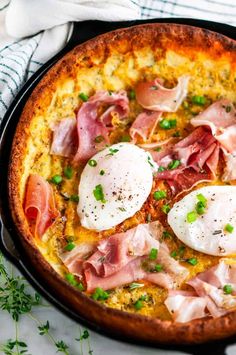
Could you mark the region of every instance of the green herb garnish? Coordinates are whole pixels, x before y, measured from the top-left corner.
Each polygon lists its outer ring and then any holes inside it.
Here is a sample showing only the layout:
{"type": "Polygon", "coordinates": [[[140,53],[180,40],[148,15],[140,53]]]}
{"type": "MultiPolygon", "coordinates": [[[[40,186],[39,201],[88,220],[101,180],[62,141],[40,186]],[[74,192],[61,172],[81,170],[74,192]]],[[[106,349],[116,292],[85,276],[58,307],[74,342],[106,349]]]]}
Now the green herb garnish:
{"type": "Polygon", "coordinates": [[[84,102],[87,102],[89,97],[88,98],[88,94],[87,96],[86,94],[82,92],[82,93],[79,94],[79,98],[84,102]]]}
{"type": "Polygon", "coordinates": [[[153,194],[153,198],[156,200],[160,200],[166,198],[167,194],[166,195],[166,191],[162,190],[158,190],[160,191],[155,191],[153,194]]]}
{"type": "Polygon", "coordinates": [[[134,100],[136,98],[136,94],[134,90],[130,90],[128,94],[129,99],[134,100]]]}
{"type": "Polygon", "coordinates": [[[186,259],[186,263],[187,262],[192,265],[194,266],[197,265],[198,261],[196,258],[188,258],[190,259],[186,259]]]}
{"type": "Polygon", "coordinates": [[[96,167],[97,165],[97,164],[96,160],[92,159],[88,161],[88,165],[92,167],[96,167]]]}
{"type": "Polygon", "coordinates": [[[156,264],[154,269],[155,269],[156,272],[161,272],[163,270],[163,266],[159,264],[156,264]]]}
{"type": "Polygon", "coordinates": [[[195,211],[192,211],[188,213],[186,218],[188,223],[192,223],[196,221],[197,217],[197,215],[195,211]]]}
{"type": "Polygon", "coordinates": [[[229,224],[226,224],[225,229],[224,227],[225,231],[226,231],[230,233],[232,233],[234,229],[234,228],[231,224],[227,223],[229,224]]]}
{"type": "Polygon", "coordinates": [[[67,251],[71,251],[75,248],[75,244],[72,242],[67,242],[69,243],[65,246],[64,250],[67,251]]]}
{"type": "Polygon", "coordinates": [[[170,210],[170,206],[167,204],[166,204],[162,206],[161,210],[166,214],[168,214],[168,213],[170,210]]]}
{"type": "Polygon", "coordinates": [[[72,167],[68,166],[64,168],[64,175],[67,179],[71,179],[73,175],[73,171],[72,167]]]}
{"type": "Polygon", "coordinates": [[[99,174],[102,176],[106,173],[105,172],[104,170],[101,170],[99,174]]]}
{"type": "Polygon", "coordinates": [[[200,96],[196,95],[192,97],[192,101],[194,104],[202,106],[205,105],[206,101],[206,98],[204,96],[200,96]]]}
{"type": "Polygon", "coordinates": [[[149,254],[149,259],[151,260],[155,260],[157,257],[158,253],[158,249],[154,248],[152,248],[149,254]]]}
{"type": "Polygon", "coordinates": [[[172,119],[168,120],[169,119],[162,119],[164,120],[160,121],[159,126],[163,129],[168,130],[176,127],[177,121],[176,119],[172,119]]]}
{"type": "Polygon", "coordinates": [[[140,288],[144,286],[144,284],[138,283],[133,282],[135,283],[131,283],[129,287],[130,290],[137,289],[135,288],[140,288]]]}
{"type": "Polygon", "coordinates": [[[97,185],[93,191],[93,194],[95,198],[97,201],[101,201],[103,203],[107,202],[106,201],[104,195],[103,189],[101,184],[100,184],[98,185],[97,185]]]}
{"type": "Polygon", "coordinates": [[[74,194],[70,196],[70,201],[77,202],[79,202],[79,196],[75,194],[74,194]]]}
{"type": "Polygon", "coordinates": [[[131,137],[127,134],[128,135],[123,135],[121,138],[121,142],[130,142],[131,141],[131,137]]]}
{"type": "Polygon", "coordinates": [[[98,287],[97,287],[91,297],[95,300],[100,301],[100,300],[104,300],[108,299],[109,295],[108,292],[104,291],[102,288],[98,287]]]}
{"type": "Polygon", "coordinates": [[[102,135],[98,135],[100,136],[95,137],[94,141],[96,142],[94,143],[102,143],[100,142],[104,141],[104,137],[102,135]]]}
{"type": "Polygon", "coordinates": [[[167,169],[162,166],[159,166],[158,168],[158,172],[162,172],[166,170],[167,169]]]}
{"type": "Polygon", "coordinates": [[[180,160],[172,160],[168,165],[168,169],[171,170],[175,169],[181,164],[180,160]]]}
{"type": "Polygon", "coordinates": [[[233,292],[233,288],[230,284],[226,284],[225,286],[224,284],[223,290],[225,294],[231,294],[233,292]]]}
{"type": "Polygon", "coordinates": [[[51,182],[56,185],[59,185],[62,181],[62,176],[58,175],[54,175],[51,179],[50,182],[51,182]]]}

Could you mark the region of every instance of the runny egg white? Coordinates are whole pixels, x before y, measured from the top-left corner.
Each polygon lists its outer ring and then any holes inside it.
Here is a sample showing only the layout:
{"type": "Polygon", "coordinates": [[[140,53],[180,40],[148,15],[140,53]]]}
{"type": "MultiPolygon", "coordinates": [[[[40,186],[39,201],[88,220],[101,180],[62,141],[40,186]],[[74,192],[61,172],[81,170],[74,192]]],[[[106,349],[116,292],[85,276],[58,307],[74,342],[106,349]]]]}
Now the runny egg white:
{"type": "Polygon", "coordinates": [[[174,205],[168,215],[168,222],[176,235],[182,242],[193,249],[210,255],[221,256],[225,255],[236,254],[236,186],[209,186],[195,190],[176,203],[174,205]],[[197,195],[202,194],[206,200],[206,207],[204,212],[201,216],[196,213],[196,204],[199,201],[197,195]],[[196,221],[191,222],[187,222],[187,216],[189,212],[195,212],[196,221]]]}
{"type": "Polygon", "coordinates": [[[81,221],[82,226],[89,229],[100,231],[109,229],[117,225],[135,214],[142,206],[151,192],[155,164],[150,155],[142,149],[130,143],[119,143],[109,147],[98,153],[87,163],[82,173],[79,188],[79,196],[80,198],[77,211],[81,221]]]}

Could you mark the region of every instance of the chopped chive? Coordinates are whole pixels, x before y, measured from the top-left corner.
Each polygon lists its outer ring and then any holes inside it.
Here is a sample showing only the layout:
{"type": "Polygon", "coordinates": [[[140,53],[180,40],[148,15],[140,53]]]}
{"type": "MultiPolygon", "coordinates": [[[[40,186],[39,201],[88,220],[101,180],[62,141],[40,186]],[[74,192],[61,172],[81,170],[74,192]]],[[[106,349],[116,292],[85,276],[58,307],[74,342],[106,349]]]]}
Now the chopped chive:
{"type": "Polygon", "coordinates": [[[130,90],[128,94],[129,99],[134,100],[136,98],[136,94],[134,90],[130,90]]]}
{"type": "Polygon", "coordinates": [[[161,272],[163,270],[163,266],[159,264],[156,264],[154,269],[155,269],[156,272],[161,272]]]}
{"type": "Polygon", "coordinates": [[[104,300],[108,299],[109,296],[108,292],[107,292],[102,289],[103,288],[97,287],[91,297],[95,300],[104,300]]]}
{"type": "Polygon", "coordinates": [[[66,168],[65,166],[63,173],[64,171],[64,175],[67,179],[71,179],[73,175],[73,171],[72,167],[68,166],[66,168]]]}
{"type": "Polygon", "coordinates": [[[196,205],[196,210],[197,214],[202,215],[205,213],[205,207],[202,201],[199,201],[196,205]]]}
{"type": "Polygon", "coordinates": [[[154,248],[152,248],[149,254],[149,259],[151,260],[155,260],[157,257],[158,253],[158,249],[154,248]]]}
{"type": "Polygon", "coordinates": [[[80,281],[80,283],[76,280],[75,276],[71,273],[67,273],[65,276],[65,278],[69,284],[70,284],[75,287],[77,287],[80,291],[84,291],[84,287],[82,283],[80,281]]]}
{"type": "Polygon", "coordinates": [[[131,137],[127,134],[128,135],[123,135],[121,138],[121,142],[130,142],[131,141],[131,137]]]}
{"type": "Polygon", "coordinates": [[[186,109],[190,108],[189,107],[189,105],[187,101],[184,101],[183,103],[183,107],[186,109]]]}
{"type": "Polygon", "coordinates": [[[127,210],[123,207],[118,207],[118,208],[120,211],[125,212],[127,210]]]}
{"type": "Polygon", "coordinates": [[[163,239],[169,239],[167,238],[171,239],[172,237],[172,235],[167,231],[163,231],[162,236],[163,239]]]}
{"type": "Polygon", "coordinates": [[[75,194],[70,196],[70,201],[75,202],[79,202],[79,196],[75,194]]]}
{"type": "Polygon", "coordinates": [[[75,244],[72,242],[67,242],[69,243],[65,246],[64,250],[67,251],[71,251],[75,248],[75,244]]]}
{"type": "Polygon", "coordinates": [[[207,199],[205,198],[203,194],[197,194],[197,199],[201,202],[202,202],[204,207],[206,207],[207,203],[207,199]]]}
{"type": "Polygon", "coordinates": [[[129,289],[132,290],[138,288],[140,288],[144,286],[144,284],[139,283],[135,283],[135,282],[131,284],[130,283],[129,289]]]}
{"type": "Polygon", "coordinates": [[[174,252],[171,252],[170,256],[173,258],[176,258],[177,256],[177,251],[172,251],[174,252]]]}
{"type": "Polygon", "coordinates": [[[88,97],[89,98],[87,94],[86,96],[86,94],[82,92],[82,93],[79,94],[79,98],[84,102],[88,101],[88,97]]]}
{"type": "Polygon", "coordinates": [[[104,170],[101,170],[99,174],[102,176],[106,173],[105,172],[104,170]]]}
{"type": "Polygon", "coordinates": [[[168,120],[169,119],[164,119],[160,121],[159,126],[163,129],[168,130],[173,128],[176,127],[177,121],[176,119],[168,120]]]}
{"type": "Polygon", "coordinates": [[[181,164],[180,160],[171,160],[173,161],[168,164],[168,169],[171,170],[175,169],[181,164]]]}
{"type": "Polygon", "coordinates": [[[224,284],[223,290],[225,294],[231,294],[233,292],[233,288],[230,284],[226,284],[225,286],[224,284]]]}
{"type": "Polygon", "coordinates": [[[137,300],[134,304],[134,306],[136,310],[140,310],[143,306],[143,302],[141,300],[137,300]]]}
{"type": "Polygon", "coordinates": [[[149,296],[147,295],[141,295],[139,299],[139,300],[144,301],[148,301],[149,300],[149,296]]]}
{"type": "Polygon", "coordinates": [[[180,133],[181,132],[177,131],[175,132],[174,132],[172,136],[175,137],[180,137],[180,133]]]}
{"type": "Polygon", "coordinates": [[[58,175],[54,175],[51,179],[50,182],[51,182],[56,185],[59,185],[62,181],[62,176],[58,175]]]}
{"type": "Polygon", "coordinates": [[[192,101],[194,104],[202,106],[205,105],[206,101],[206,98],[204,96],[200,96],[196,95],[192,97],[192,101]]]}
{"type": "Polygon", "coordinates": [[[81,281],[80,283],[78,283],[76,287],[81,291],[84,291],[85,289],[83,284],[82,283],[81,281]]]}
{"type": "Polygon", "coordinates": [[[93,194],[95,198],[97,201],[101,201],[103,203],[107,202],[106,201],[104,197],[104,194],[103,189],[100,183],[99,185],[97,185],[93,191],[93,194]]]}
{"type": "Polygon", "coordinates": [[[186,246],[180,246],[177,251],[178,255],[181,257],[182,257],[184,253],[186,248],[184,247],[186,246]]]}
{"type": "Polygon", "coordinates": [[[100,136],[95,137],[94,141],[96,142],[94,143],[102,143],[100,142],[104,141],[104,137],[102,135],[98,135],[100,136]]]}
{"type": "Polygon", "coordinates": [[[111,155],[112,156],[120,150],[117,149],[109,148],[109,154],[106,155],[111,155]]]}
{"type": "Polygon", "coordinates": [[[154,148],[154,151],[160,152],[162,148],[161,147],[158,147],[154,148]]]}
{"type": "Polygon", "coordinates": [[[188,213],[187,216],[187,221],[188,223],[192,223],[196,221],[197,217],[197,215],[195,211],[192,211],[188,213]]]}
{"type": "Polygon", "coordinates": [[[170,210],[170,206],[167,204],[166,204],[162,206],[161,210],[166,214],[168,214],[168,213],[170,210]]]}
{"type": "Polygon", "coordinates": [[[97,165],[97,164],[96,160],[92,159],[88,161],[88,165],[92,167],[96,167],[97,165]]]}
{"type": "Polygon", "coordinates": [[[226,231],[230,233],[232,233],[234,229],[234,228],[231,224],[227,223],[229,224],[226,224],[225,229],[224,227],[225,231],[226,231]]]}
{"type": "Polygon", "coordinates": [[[155,191],[153,195],[153,198],[156,200],[160,200],[166,198],[167,194],[166,195],[166,191],[162,190],[158,190],[160,191],[155,191]]]}
{"type": "Polygon", "coordinates": [[[167,169],[162,166],[159,166],[158,168],[158,172],[162,172],[166,170],[167,169]]]}
{"type": "Polygon", "coordinates": [[[185,261],[194,266],[198,263],[198,260],[195,258],[190,258],[185,261]]]}

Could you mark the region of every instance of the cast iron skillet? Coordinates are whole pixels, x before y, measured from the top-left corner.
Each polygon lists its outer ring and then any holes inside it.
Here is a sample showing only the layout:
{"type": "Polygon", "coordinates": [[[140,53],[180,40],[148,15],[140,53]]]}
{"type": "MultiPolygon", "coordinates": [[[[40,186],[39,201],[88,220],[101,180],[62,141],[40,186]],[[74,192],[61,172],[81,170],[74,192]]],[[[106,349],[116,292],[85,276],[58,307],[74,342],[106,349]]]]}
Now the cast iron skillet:
{"type": "MultiPolygon", "coordinates": [[[[11,149],[11,145],[18,120],[26,102],[34,88],[44,75],[60,58],[77,45],[82,43],[100,34],[117,29],[145,23],[173,23],[184,24],[204,28],[221,33],[231,38],[236,40],[236,28],[231,26],[218,23],[200,20],[175,18],[167,18],[163,19],[140,20],[127,22],[115,22],[87,21],[79,23],[75,23],[72,35],[66,46],[62,50],[39,69],[28,81],[17,95],[6,114],[0,127],[0,247],[5,256],[18,268],[32,285],[37,290],[53,304],[71,318],[99,332],[104,334],[104,329],[82,318],[70,309],[68,305],[63,304],[53,290],[49,290],[44,279],[39,277],[29,263],[23,247],[19,241],[10,212],[8,201],[7,187],[8,173],[8,163],[11,149]]],[[[202,345],[188,346],[172,346],[160,345],[159,347],[163,349],[171,349],[178,350],[193,354],[221,355],[225,354],[226,347],[236,341],[236,336],[229,339],[217,342],[202,345]]],[[[123,337],[119,334],[115,334],[106,330],[106,334],[121,341],[133,341],[123,337]]]]}

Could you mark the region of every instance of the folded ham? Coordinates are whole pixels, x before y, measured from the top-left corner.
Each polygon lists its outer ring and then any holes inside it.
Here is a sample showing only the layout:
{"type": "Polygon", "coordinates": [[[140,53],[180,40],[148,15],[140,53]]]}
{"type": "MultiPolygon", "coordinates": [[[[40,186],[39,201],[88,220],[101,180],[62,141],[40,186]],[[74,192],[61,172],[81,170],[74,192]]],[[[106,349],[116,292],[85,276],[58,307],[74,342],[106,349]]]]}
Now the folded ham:
{"type": "Polygon", "coordinates": [[[78,148],[78,142],[77,127],[75,118],[69,118],[61,120],[58,124],[57,124],[52,127],[53,133],[53,139],[50,152],[51,154],[56,155],[67,157],[69,157],[73,156],[76,152],[78,148]]]}
{"type": "Polygon", "coordinates": [[[107,91],[99,91],[94,96],[90,97],[88,101],[83,103],[77,114],[77,129],[79,141],[79,146],[74,158],[74,163],[82,162],[87,160],[97,153],[96,144],[96,138],[101,137],[104,144],[109,144],[109,138],[108,134],[112,124],[112,117],[115,115],[121,119],[127,116],[129,112],[129,104],[127,95],[125,91],[120,91],[116,93],[110,93],[107,91]],[[106,111],[100,116],[98,111],[101,105],[109,105],[106,111]]]}
{"type": "Polygon", "coordinates": [[[227,259],[222,259],[219,264],[202,273],[199,274],[195,277],[186,283],[194,289],[193,291],[184,291],[178,290],[174,291],[170,291],[166,300],[165,303],[174,320],[178,322],[186,322],[206,316],[219,317],[228,313],[236,309],[236,264],[234,261],[227,259]]]}
{"type": "Polygon", "coordinates": [[[136,142],[137,138],[137,136],[140,136],[143,140],[145,143],[151,134],[152,135],[155,129],[157,124],[161,117],[162,112],[141,112],[137,117],[133,123],[130,129],[130,135],[134,143],[136,142]]]}
{"type": "Polygon", "coordinates": [[[72,273],[80,276],[84,276],[87,286],[87,291],[91,292],[98,287],[102,287],[105,290],[125,285],[137,280],[143,279],[154,283],[168,289],[173,289],[179,286],[188,276],[188,271],[175,260],[171,258],[168,248],[164,243],[160,243],[158,239],[162,236],[163,228],[159,222],[153,222],[149,224],[141,224],[123,233],[114,234],[108,238],[101,241],[96,248],[91,256],[85,260],[84,245],[79,245],[71,258],[68,254],[62,260],[72,273]],[[157,250],[157,256],[156,260],[152,260],[148,257],[152,249],[157,250]],[[162,265],[162,270],[158,272],[154,272],[156,263],[162,265]],[[80,246],[83,249],[79,251],[80,246]]]}
{"type": "Polygon", "coordinates": [[[188,136],[180,141],[176,144],[167,144],[165,149],[159,152],[152,151],[152,157],[159,167],[159,171],[156,175],[156,179],[166,180],[173,194],[175,195],[181,192],[189,189],[199,182],[208,181],[215,177],[219,156],[219,147],[217,141],[208,130],[207,128],[199,127],[188,136]],[[177,159],[179,165],[175,168],[169,168],[171,163],[177,159]]]}
{"type": "Polygon", "coordinates": [[[217,141],[223,153],[226,165],[223,177],[223,180],[226,181],[232,180],[236,178],[236,158],[235,160],[236,152],[236,111],[234,105],[228,99],[223,99],[216,102],[211,105],[205,110],[197,116],[191,120],[192,125],[196,127],[199,126],[205,126],[209,128],[213,136],[217,141]]]}
{"type": "Polygon", "coordinates": [[[59,214],[56,208],[52,188],[49,183],[40,176],[35,174],[29,176],[26,187],[26,193],[24,207],[25,214],[28,219],[34,226],[34,235],[41,238],[48,228],[52,225],[59,214]]]}
{"type": "Polygon", "coordinates": [[[142,82],[137,85],[136,90],[136,96],[137,100],[142,107],[146,109],[154,111],[171,112],[176,112],[179,107],[187,94],[188,83],[190,78],[188,75],[182,75],[178,80],[177,86],[171,89],[168,89],[162,86],[161,80],[157,79],[153,81],[147,82],[142,82]]]}

